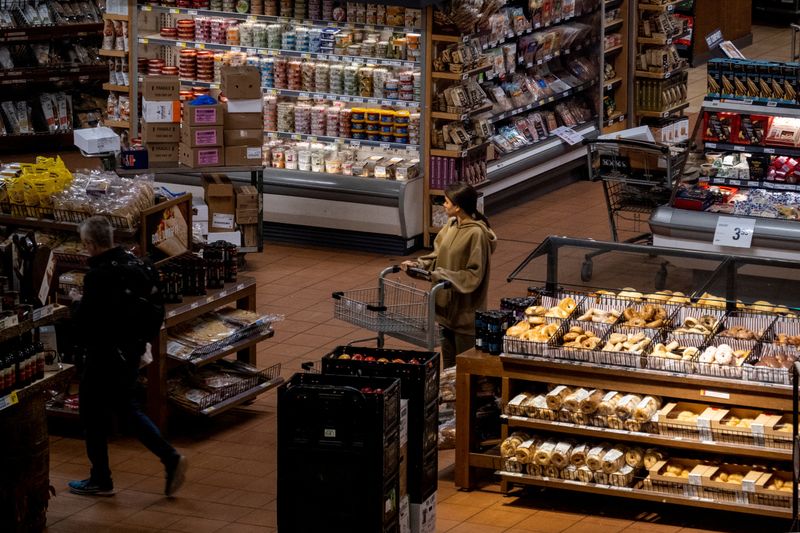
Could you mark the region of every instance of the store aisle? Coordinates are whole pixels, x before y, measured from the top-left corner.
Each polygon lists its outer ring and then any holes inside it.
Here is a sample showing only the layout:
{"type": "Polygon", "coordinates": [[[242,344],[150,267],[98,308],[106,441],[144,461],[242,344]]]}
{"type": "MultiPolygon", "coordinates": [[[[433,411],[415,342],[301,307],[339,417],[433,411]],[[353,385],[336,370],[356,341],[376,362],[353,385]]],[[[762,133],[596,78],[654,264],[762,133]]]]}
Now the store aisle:
{"type": "MultiPolygon", "coordinates": [[[[109,446],[117,496],[99,499],[70,495],[66,490],[67,480],[84,478],[88,470],[82,439],[64,436],[51,437],[51,482],[57,493],[48,510],[48,532],[113,533],[164,531],[200,533],[218,531],[231,532],[276,532],[276,395],[272,391],[244,409],[222,415],[211,423],[177,420],[173,427],[173,441],[190,459],[187,483],[172,501],[163,496],[163,471],[159,462],[134,440],[120,437],[109,446]]],[[[692,509],[550,491],[530,491],[520,498],[502,496],[497,485],[488,485],[482,491],[460,492],[454,489],[452,479],[453,451],[441,452],[437,532],[456,533],[590,532],[595,533],[674,533],[780,531],[787,525],[758,518],[692,509]]],[[[281,362],[283,377],[299,371],[302,362],[316,360],[335,346],[369,334],[334,319],[330,292],[373,285],[380,269],[399,262],[402,258],[363,253],[267,244],[264,254],[249,257],[248,274],[258,278],[258,311],[284,314],[285,320],[275,325],[276,336],[259,346],[259,367],[281,362]]],[[[607,216],[600,184],[581,182],[505,211],[490,219],[501,241],[493,257],[490,304],[498,305],[500,297],[525,294],[527,284],[505,282],[506,277],[543,238],[550,234],[609,239],[607,216]]],[[[789,46],[788,30],[754,27],[756,44],[744,51],[748,57],[787,58],[789,46]]],[[[701,102],[706,71],[702,68],[691,72],[690,92],[694,102],[701,102]]],[[[315,503],[307,502],[312,513],[315,503]]]]}

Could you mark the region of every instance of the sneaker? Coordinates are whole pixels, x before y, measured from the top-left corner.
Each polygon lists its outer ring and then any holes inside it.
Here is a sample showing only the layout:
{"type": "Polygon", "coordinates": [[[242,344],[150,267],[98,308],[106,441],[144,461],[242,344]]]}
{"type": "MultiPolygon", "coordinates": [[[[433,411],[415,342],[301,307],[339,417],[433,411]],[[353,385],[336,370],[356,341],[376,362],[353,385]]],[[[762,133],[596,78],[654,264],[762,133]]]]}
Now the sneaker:
{"type": "Polygon", "coordinates": [[[104,496],[111,496],[115,494],[113,484],[103,485],[96,483],[89,478],[84,480],[68,482],[68,486],[71,493],[81,495],[104,496]]]}
{"type": "Polygon", "coordinates": [[[185,480],[188,462],[185,456],[180,455],[177,461],[172,468],[167,468],[165,495],[169,497],[173,496],[180,488],[183,484],[185,480]]]}

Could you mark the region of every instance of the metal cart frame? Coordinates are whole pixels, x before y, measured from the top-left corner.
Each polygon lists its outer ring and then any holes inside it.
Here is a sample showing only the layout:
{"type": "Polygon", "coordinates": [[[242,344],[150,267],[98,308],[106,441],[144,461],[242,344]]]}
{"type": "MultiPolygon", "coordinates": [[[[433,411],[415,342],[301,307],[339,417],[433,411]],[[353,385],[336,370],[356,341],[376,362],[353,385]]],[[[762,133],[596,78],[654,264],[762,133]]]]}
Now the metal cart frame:
{"type": "Polygon", "coordinates": [[[439,328],[435,321],[436,296],[440,291],[451,287],[451,283],[447,281],[436,283],[428,291],[387,278],[388,275],[400,272],[402,267],[395,265],[382,270],[379,275],[377,287],[334,292],[331,297],[335,300],[333,317],[377,333],[377,337],[355,340],[349,344],[376,339],[378,348],[383,347],[386,335],[432,351],[439,343],[439,328]]]}

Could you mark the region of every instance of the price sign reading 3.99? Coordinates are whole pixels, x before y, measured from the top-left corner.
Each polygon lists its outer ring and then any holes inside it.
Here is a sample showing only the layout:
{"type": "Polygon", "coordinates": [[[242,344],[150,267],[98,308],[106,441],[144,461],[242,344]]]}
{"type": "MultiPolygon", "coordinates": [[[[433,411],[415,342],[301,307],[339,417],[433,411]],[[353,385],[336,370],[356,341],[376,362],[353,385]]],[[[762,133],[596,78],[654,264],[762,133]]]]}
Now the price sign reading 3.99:
{"type": "Polygon", "coordinates": [[[714,236],[713,245],[746,248],[751,248],[752,240],[756,219],[720,216],[718,220],[714,236]]]}

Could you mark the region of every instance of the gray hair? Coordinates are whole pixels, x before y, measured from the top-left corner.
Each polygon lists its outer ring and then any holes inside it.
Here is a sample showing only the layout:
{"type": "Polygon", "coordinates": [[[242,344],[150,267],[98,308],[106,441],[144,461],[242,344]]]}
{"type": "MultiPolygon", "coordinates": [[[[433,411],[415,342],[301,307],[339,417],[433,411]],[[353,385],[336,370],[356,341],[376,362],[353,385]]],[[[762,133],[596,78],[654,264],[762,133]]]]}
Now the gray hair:
{"type": "Polygon", "coordinates": [[[113,228],[107,218],[102,216],[93,216],[79,223],[79,231],[81,239],[85,241],[90,241],[100,248],[113,248],[113,228]]]}

